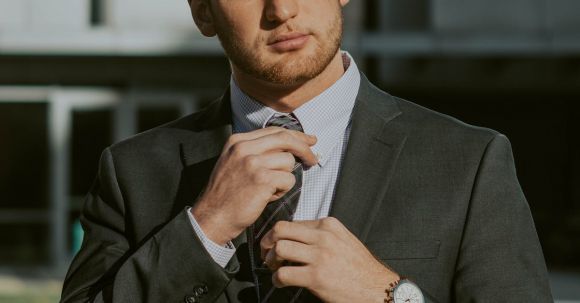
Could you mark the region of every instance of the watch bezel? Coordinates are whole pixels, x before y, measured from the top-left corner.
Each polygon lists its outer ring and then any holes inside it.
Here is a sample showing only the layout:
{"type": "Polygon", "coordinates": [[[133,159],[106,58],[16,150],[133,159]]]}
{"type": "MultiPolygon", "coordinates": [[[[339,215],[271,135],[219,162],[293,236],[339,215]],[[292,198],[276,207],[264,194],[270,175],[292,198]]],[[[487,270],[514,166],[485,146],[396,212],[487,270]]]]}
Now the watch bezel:
{"type": "Polygon", "coordinates": [[[420,301],[417,303],[424,303],[425,301],[423,294],[421,290],[418,286],[418,285],[411,281],[407,279],[401,279],[393,289],[392,291],[393,297],[393,302],[396,303],[404,303],[406,302],[401,302],[397,300],[397,292],[400,288],[401,286],[406,285],[410,285],[415,288],[418,293],[420,296],[420,301]]]}

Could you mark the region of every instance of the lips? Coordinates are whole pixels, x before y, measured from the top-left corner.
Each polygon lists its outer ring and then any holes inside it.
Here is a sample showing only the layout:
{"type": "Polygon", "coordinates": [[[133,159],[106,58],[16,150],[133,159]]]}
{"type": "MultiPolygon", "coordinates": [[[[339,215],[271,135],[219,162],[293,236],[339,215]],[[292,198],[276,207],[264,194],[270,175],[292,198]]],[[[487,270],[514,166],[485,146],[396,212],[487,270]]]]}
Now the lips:
{"type": "Polygon", "coordinates": [[[289,33],[275,36],[274,38],[269,41],[268,46],[272,47],[275,50],[279,52],[284,52],[297,50],[303,48],[306,44],[310,38],[310,34],[296,33],[289,33]]]}
{"type": "Polygon", "coordinates": [[[272,39],[271,38],[268,44],[271,45],[281,42],[282,42],[299,38],[305,36],[307,36],[307,34],[299,33],[287,33],[289,34],[284,34],[278,35],[272,39]]]}

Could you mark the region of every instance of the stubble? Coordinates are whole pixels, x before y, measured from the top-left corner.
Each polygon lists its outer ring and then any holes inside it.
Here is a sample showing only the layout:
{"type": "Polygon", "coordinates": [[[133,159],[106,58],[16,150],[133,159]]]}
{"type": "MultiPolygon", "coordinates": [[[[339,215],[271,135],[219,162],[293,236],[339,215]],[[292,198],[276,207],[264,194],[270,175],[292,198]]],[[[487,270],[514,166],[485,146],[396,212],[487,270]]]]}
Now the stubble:
{"type": "MultiPolygon", "coordinates": [[[[217,26],[216,29],[221,44],[227,56],[233,65],[244,73],[258,79],[274,84],[286,86],[298,85],[314,78],[321,74],[332,61],[340,47],[343,30],[343,20],[342,11],[339,6],[334,19],[321,31],[316,34],[316,46],[312,56],[294,56],[290,53],[282,59],[275,62],[268,62],[261,57],[261,54],[246,44],[236,34],[234,29],[217,26]]],[[[283,24],[278,30],[282,32],[289,32],[297,30],[290,24],[283,24]]],[[[257,45],[266,45],[266,41],[257,41],[257,45]]]]}

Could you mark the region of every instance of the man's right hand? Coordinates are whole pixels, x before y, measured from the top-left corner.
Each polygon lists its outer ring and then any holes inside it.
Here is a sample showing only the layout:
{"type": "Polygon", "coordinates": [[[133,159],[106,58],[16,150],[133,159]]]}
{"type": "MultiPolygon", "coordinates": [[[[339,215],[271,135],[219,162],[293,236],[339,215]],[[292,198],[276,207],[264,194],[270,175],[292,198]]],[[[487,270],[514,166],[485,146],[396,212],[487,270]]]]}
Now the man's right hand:
{"type": "Polygon", "coordinates": [[[220,245],[224,245],[239,235],[258,218],[268,203],[277,200],[292,188],[296,181],[292,171],[295,165],[295,157],[299,158],[306,167],[315,165],[319,162],[310,147],[317,143],[316,137],[308,135],[298,131],[289,130],[279,127],[270,127],[246,133],[234,134],[229,138],[211,175],[206,189],[191,211],[196,220],[208,238],[220,245]]]}

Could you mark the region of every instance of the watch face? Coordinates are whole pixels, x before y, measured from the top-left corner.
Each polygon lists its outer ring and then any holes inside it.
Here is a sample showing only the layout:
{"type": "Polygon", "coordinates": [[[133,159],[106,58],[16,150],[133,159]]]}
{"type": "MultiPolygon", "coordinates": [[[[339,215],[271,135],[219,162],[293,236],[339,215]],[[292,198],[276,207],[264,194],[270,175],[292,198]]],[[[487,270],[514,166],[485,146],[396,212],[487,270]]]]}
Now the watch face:
{"type": "Polygon", "coordinates": [[[424,303],[424,298],[421,291],[418,286],[408,280],[404,280],[399,283],[395,289],[393,294],[395,303],[424,303]]]}

